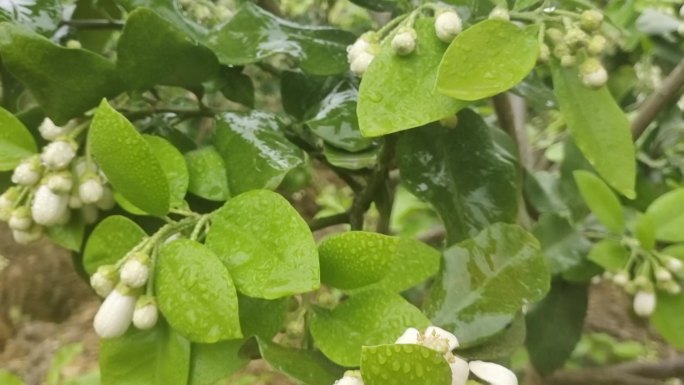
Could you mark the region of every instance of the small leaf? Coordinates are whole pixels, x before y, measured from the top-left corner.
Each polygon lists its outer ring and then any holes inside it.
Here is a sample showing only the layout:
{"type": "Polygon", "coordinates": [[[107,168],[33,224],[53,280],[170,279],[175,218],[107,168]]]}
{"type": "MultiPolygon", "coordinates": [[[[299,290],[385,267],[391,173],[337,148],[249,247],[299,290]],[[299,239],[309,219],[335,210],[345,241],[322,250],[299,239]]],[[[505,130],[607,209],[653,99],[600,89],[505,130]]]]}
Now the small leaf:
{"type": "Polygon", "coordinates": [[[669,192],[656,199],[647,209],[647,213],[655,226],[656,238],[659,240],[669,242],[680,242],[684,241],[684,212],[684,188],[680,188],[669,192]]]}
{"type": "Polygon", "coordinates": [[[170,203],[171,207],[178,207],[182,206],[189,186],[189,174],[184,157],[174,146],[165,139],[157,136],[147,135],[143,135],[160,164],[167,179],[170,191],[170,203]]]}
{"type": "Polygon", "coordinates": [[[96,112],[91,125],[88,140],[88,145],[97,162],[116,191],[122,195],[135,206],[153,215],[162,216],[168,212],[170,204],[170,187],[164,170],[150,145],[128,120],[109,105],[104,99],[96,112]]]}
{"type": "Polygon", "coordinates": [[[596,90],[584,86],[580,80],[577,69],[567,69],[557,64],[552,66],[554,90],[560,105],[560,109],[576,143],[588,161],[595,167],[597,171],[610,185],[627,198],[635,198],[636,165],[634,145],[632,139],[629,123],[626,116],[612,97],[606,87],[596,90]]]}
{"type": "Polygon", "coordinates": [[[246,337],[256,336],[267,339],[270,339],[279,332],[285,321],[288,308],[288,298],[283,298],[272,300],[268,300],[250,297],[242,295],[238,295],[240,321],[243,334],[246,337]]]}
{"type": "Polygon", "coordinates": [[[439,67],[436,88],[441,94],[457,99],[473,101],[490,97],[508,90],[523,80],[535,66],[538,57],[539,45],[536,36],[536,28],[522,29],[511,22],[499,20],[485,20],[469,28],[457,36],[446,51],[439,67]]]}
{"type": "Polygon", "coordinates": [[[212,343],[222,340],[242,338],[239,321],[237,292],[229,273],[213,252],[203,245],[187,239],[181,239],[173,242],[163,247],[158,258],[156,270],[155,287],[159,308],[171,326],[177,331],[193,342],[212,343]]]}
{"type": "Polygon", "coordinates": [[[374,137],[421,126],[451,116],[466,106],[467,102],[457,101],[436,93],[433,87],[437,74],[437,66],[446,49],[446,45],[436,37],[434,30],[434,20],[430,18],[419,18],[416,22],[415,27],[418,37],[418,44],[415,52],[405,57],[398,56],[388,44],[382,47],[381,51],[375,58],[362,79],[359,92],[357,112],[361,131],[365,137],[374,137]]]}
{"type": "Polygon", "coordinates": [[[127,218],[119,215],[115,215],[106,218],[98,224],[89,237],[83,255],[83,264],[86,272],[90,275],[94,274],[99,266],[113,264],[123,257],[132,249],[141,242],[146,235],[144,231],[134,222],[127,218]]]}
{"type": "Polygon", "coordinates": [[[316,290],[320,285],[318,253],[313,237],[306,223],[297,212],[281,195],[265,190],[258,190],[242,194],[230,200],[214,214],[211,229],[208,233],[206,243],[209,248],[214,251],[229,270],[240,292],[251,297],[269,299],[273,299],[316,290]]]}
{"type": "Polygon", "coordinates": [[[574,176],[581,195],[586,203],[602,224],[612,232],[618,234],[622,234],[624,230],[625,222],[622,206],[617,196],[611,190],[601,179],[590,172],[582,170],[574,171],[574,176]]]}
{"type": "Polygon", "coordinates": [[[626,265],[629,258],[629,252],[619,241],[607,239],[596,244],[591,250],[588,256],[588,259],[603,267],[605,269],[609,271],[618,271],[623,269],[626,265]]]}
{"type": "Polygon", "coordinates": [[[361,358],[361,346],[368,346],[393,343],[408,328],[413,327],[421,329],[430,325],[429,321],[420,311],[397,294],[380,291],[365,291],[349,298],[331,312],[323,311],[316,313],[311,322],[310,331],[318,348],[329,358],[337,364],[348,367],[354,367],[359,365],[361,358]]]}
{"type": "Polygon", "coordinates": [[[445,251],[442,272],[438,277],[425,308],[433,323],[454,333],[464,347],[472,346],[478,342],[499,332],[510,323],[525,303],[541,300],[550,288],[550,275],[536,239],[516,225],[494,224],[473,238],[453,246],[445,251]]]}
{"type": "Polygon", "coordinates": [[[246,358],[242,357],[239,353],[244,344],[244,339],[228,340],[210,344],[193,343],[191,349],[190,376],[188,385],[214,385],[220,380],[225,379],[246,365],[250,361],[246,358]]]}
{"type": "Polygon", "coordinates": [[[54,242],[68,250],[76,252],[79,252],[83,243],[85,230],[85,224],[80,216],[81,215],[74,215],[68,223],[64,225],[52,226],[46,229],[47,234],[54,242]]]}
{"type": "Polygon", "coordinates": [[[291,377],[297,381],[307,385],[328,385],[332,384],[337,380],[342,377],[344,370],[329,361],[317,352],[287,348],[272,342],[267,339],[258,338],[259,349],[262,357],[273,368],[291,377]]]}
{"type": "Polygon", "coordinates": [[[680,294],[676,295],[663,294],[659,294],[657,298],[657,305],[654,313],[651,318],[652,324],[664,339],[676,349],[684,349],[684,328],[681,327],[684,323],[684,295],[680,294]]]}
{"type": "Polygon", "coordinates": [[[0,171],[8,171],[13,169],[24,159],[37,152],[37,148],[33,137],[21,121],[8,111],[4,109],[0,108],[0,127],[3,127],[0,131],[0,171]]]}
{"type": "Polygon", "coordinates": [[[634,230],[636,238],[638,239],[642,247],[647,250],[651,250],[655,247],[656,243],[656,226],[651,215],[647,214],[639,214],[635,222],[634,226],[635,226],[634,230]]]}
{"type": "Polygon", "coordinates": [[[391,237],[380,234],[360,231],[352,231],[334,235],[327,238],[319,245],[319,253],[321,273],[321,282],[328,285],[345,290],[360,288],[377,282],[384,278],[395,261],[397,253],[398,238],[391,237]]]}
{"type": "Polygon", "coordinates": [[[189,185],[188,190],[192,193],[202,198],[214,201],[226,201],[230,196],[226,168],[223,159],[213,146],[207,146],[207,147],[186,153],[185,158],[189,174],[189,185]]]}
{"type": "Polygon", "coordinates": [[[414,385],[418,384],[445,385],[451,384],[452,374],[449,364],[441,353],[420,345],[382,345],[378,346],[364,346],[362,349],[361,368],[364,384],[369,385],[414,385]]]}

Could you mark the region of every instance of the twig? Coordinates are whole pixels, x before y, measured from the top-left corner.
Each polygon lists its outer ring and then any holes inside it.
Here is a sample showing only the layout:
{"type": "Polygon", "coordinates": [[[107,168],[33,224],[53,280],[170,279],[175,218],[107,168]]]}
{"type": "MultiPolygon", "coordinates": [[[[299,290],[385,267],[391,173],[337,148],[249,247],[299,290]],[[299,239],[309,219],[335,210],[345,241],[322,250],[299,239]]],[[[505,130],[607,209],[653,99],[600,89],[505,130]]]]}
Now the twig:
{"type": "Polygon", "coordinates": [[[130,120],[138,120],[156,114],[168,113],[188,118],[193,117],[210,117],[215,115],[216,111],[205,109],[198,109],[194,108],[190,109],[186,108],[155,108],[151,109],[132,110],[124,109],[119,109],[119,112],[126,116],[130,120]]]}
{"type": "Polygon", "coordinates": [[[350,220],[350,216],[349,212],[344,212],[346,213],[342,213],[326,217],[320,218],[315,219],[309,222],[309,227],[311,231],[314,231],[333,226],[343,224],[347,224],[350,220]]]}
{"type": "Polygon", "coordinates": [[[671,100],[677,96],[681,88],[684,87],[684,58],[679,63],[667,77],[663,82],[661,87],[652,94],[640,107],[637,116],[632,123],[632,134],[634,139],[639,138],[647,128],[656,118],[661,111],[671,100]]]}
{"type": "Polygon", "coordinates": [[[120,20],[100,19],[75,19],[71,20],[63,20],[60,22],[60,26],[67,26],[76,28],[81,29],[104,30],[110,29],[117,30],[123,29],[125,22],[120,20]]]}

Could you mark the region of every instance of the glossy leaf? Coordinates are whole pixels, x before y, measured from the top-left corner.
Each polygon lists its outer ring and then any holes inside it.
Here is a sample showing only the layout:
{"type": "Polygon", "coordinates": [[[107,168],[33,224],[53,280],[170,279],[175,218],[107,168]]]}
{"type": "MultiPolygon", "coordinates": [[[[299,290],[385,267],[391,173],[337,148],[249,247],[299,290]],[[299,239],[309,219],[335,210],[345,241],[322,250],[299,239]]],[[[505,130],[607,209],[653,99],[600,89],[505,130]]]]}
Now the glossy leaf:
{"type": "Polygon", "coordinates": [[[259,111],[253,111],[249,114],[225,113],[217,122],[213,143],[225,162],[227,173],[229,189],[233,195],[256,189],[276,189],[287,173],[303,163],[305,155],[303,151],[288,141],[282,132],[282,122],[274,115],[259,111]]]}
{"type": "Polygon", "coordinates": [[[418,44],[415,52],[407,56],[398,56],[389,45],[383,46],[380,52],[375,58],[362,79],[359,91],[357,111],[360,129],[364,136],[374,137],[421,126],[453,115],[468,104],[436,93],[433,89],[439,61],[448,46],[436,37],[434,30],[434,20],[430,18],[419,18],[415,24],[418,44]]]}
{"type": "Polygon", "coordinates": [[[652,220],[655,226],[656,238],[663,241],[672,242],[680,242],[684,241],[684,212],[684,188],[680,188],[669,192],[661,196],[653,202],[647,209],[647,213],[652,220]]]}
{"type": "Polygon", "coordinates": [[[57,124],[64,124],[70,119],[79,115],[96,106],[103,97],[116,96],[123,88],[113,63],[98,55],[82,49],[72,49],[59,46],[45,38],[21,27],[9,24],[0,24],[0,48],[4,65],[14,76],[28,88],[49,117],[57,124]]]}
{"type": "Polygon", "coordinates": [[[280,92],[282,96],[282,102],[284,111],[298,120],[306,120],[305,116],[309,110],[313,109],[323,98],[331,92],[339,82],[338,78],[309,75],[300,71],[286,70],[281,73],[280,86],[280,92]]]}
{"type": "Polygon", "coordinates": [[[267,339],[270,339],[278,333],[282,327],[285,321],[288,308],[288,298],[283,298],[272,300],[267,300],[240,295],[238,296],[240,321],[243,334],[246,337],[256,336],[267,339]]]}
{"type": "Polygon", "coordinates": [[[238,289],[241,293],[256,298],[273,299],[316,290],[320,285],[318,253],[313,237],[306,223],[297,212],[281,195],[265,190],[258,190],[242,194],[230,200],[214,214],[211,229],[208,233],[206,243],[229,269],[238,289]]]}
{"type": "Polygon", "coordinates": [[[189,152],[185,154],[185,159],[189,175],[189,185],[188,190],[192,193],[202,198],[215,201],[226,201],[230,196],[226,168],[223,159],[213,146],[208,146],[201,149],[189,152]]]}
{"type": "Polygon", "coordinates": [[[8,111],[4,109],[0,108],[0,127],[3,127],[0,131],[0,171],[8,171],[13,169],[24,159],[37,152],[36,144],[33,137],[21,121],[8,111]]]}
{"type": "Polygon", "coordinates": [[[526,316],[528,330],[532,331],[527,336],[526,347],[533,365],[541,374],[546,375],[563,366],[572,353],[582,334],[588,303],[588,293],[587,286],[567,283],[560,280],[554,282],[548,296],[530,310],[526,316]]]}
{"type": "Polygon", "coordinates": [[[310,331],[318,348],[329,358],[334,362],[342,366],[351,367],[359,366],[361,358],[361,346],[368,346],[393,343],[407,328],[412,327],[420,329],[429,326],[429,321],[420,311],[397,294],[380,291],[365,291],[351,297],[332,311],[320,311],[311,319],[310,331]]]}
{"type": "Polygon", "coordinates": [[[255,92],[254,85],[250,77],[242,72],[244,70],[240,67],[223,67],[220,69],[219,80],[221,85],[220,92],[228,99],[237,102],[251,108],[254,108],[255,102],[255,92]]]}
{"type": "Polygon", "coordinates": [[[516,353],[525,343],[527,332],[524,316],[520,312],[507,327],[500,332],[487,339],[483,344],[463,349],[458,349],[457,354],[470,360],[499,361],[508,359],[516,353]]]}
{"type": "Polygon", "coordinates": [[[243,339],[237,340],[228,340],[210,344],[205,344],[193,343],[191,349],[190,375],[188,385],[214,385],[220,380],[227,378],[247,364],[250,360],[238,354],[244,343],[243,339]]]}
{"type": "Polygon", "coordinates": [[[171,326],[177,331],[193,342],[212,343],[222,340],[234,339],[242,337],[239,321],[237,293],[229,273],[214,253],[202,244],[186,239],[173,242],[163,247],[157,261],[155,287],[159,308],[171,326]]]}
{"type": "Polygon", "coordinates": [[[544,256],[545,256],[552,274],[558,274],[577,267],[581,265],[593,244],[586,237],[565,218],[550,213],[542,215],[533,230],[533,234],[540,242],[544,256]]]}
{"type": "Polygon", "coordinates": [[[173,24],[173,26],[184,31],[190,36],[199,42],[204,40],[208,37],[209,30],[196,22],[187,18],[182,14],[177,0],[114,0],[123,6],[126,10],[131,11],[142,7],[152,9],[160,16],[173,24]]]}
{"type": "Polygon", "coordinates": [[[669,344],[678,349],[684,349],[684,328],[681,327],[684,322],[684,295],[678,295],[660,294],[657,298],[657,305],[654,313],[651,318],[651,322],[655,328],[660,334],[669,344]]]}
{"type": "Polygon", "coordinates": [[[447,129],[435,124],[417,129],[403,135],[398,144],[398,154],[402,181],[409,191],[432,204],[445,223],[448,244],[452,244],[475,235],[490,224],[496,222],[514,222],[517,214],[517,172],[515,159],[495,143],[487,125],[482,118],[471,110],[465,110],[458,114],[459,124],[455,129],[447,129]]]}
{"type": "Polygon", "coordinates": [[[89,131],[88,144],[93,155],[98,164],[116,191],[122,195],[135,206],[153,215],[162,216],[168,212],[170,205],[170,187],[162,166],[150,144],[138,133],[133,125],[122,115],[116,111],[104,99],[96,112],[89,131]]]}
{"type": "Polygon", "coordinates": [[[144,137],[162,168],[163,172],[167,179],[170,192],[170,207],[181,207],[189,186],[189,174],[184,157],[172,144],[165,139],[157,136],[148,135],[144,135],[144,137]]]}
{"type": "Polygon", "coordinates": [[[648,250],[652,250],[656,245],[656,239],[655,235],[656,225],[652,217],[648,214],[639,214],[635,221],[634,228],[634,232],[636,237],[639,241],[642,247],[648,250]]]}
{"type": "Polygon", "coordinates": [[[552,65],[554,90],[559,103],[560,109],[576,143],[588,161],[595,167],[597,172],[614,188],[623,195],[629,198],[634,198],[634,193],[636,174],[635,150],[632,138],[629,123],[626,116],[605,87],[597,90],[591,89],[583,85],[579,78],[578,70],[563,68],[559,65],[552,65]]]}
{"type": "Polygon", "coordinates": [[[590,172],[582,170],[574,171],[574,176],[581,195],[586,203],[602,224],[603,224],[611,231],[617,234],[622,234],[625,226],[625,221],[622,206],[618,198],[604,182],[598,177],[590,172]]]}
{"type": "Polygon", "coordinates": [[[49,36],[57,29],[62,19],[62,3],[58,0],[5,0],[0,3],[0,21],[7,21],[22,25],[43,35],[49,36]]]}
{"type": "Polygon", "coordinates": [[[510,323],[523,304],[540,300],[550,288],[550,275],[545,261],[540,252],[537,240],[518,226],[505,224],[494,224],[473,238],[453,246],[445,251],[442,272],[436,281],[426,306],[426,311],[433,323],[450,331],[456,335],[463,346],[467,347],[499,332],[510,323]]]}
{"type": "Polygon", "coordinates": [[[371,149],[359,152],[351,152],[340,150],[328,145],[324,145],[323,153],[327,161],[333,166],[350,170],[359,170],[373,168],[377,163],[377,159],[379,150],[378,146],[371,149]]]}
{"type": "Polygon", "coordinates": [[[539,45],[536,35],[537,28],[522,29],[511,22],[499,20],[485,20],[469,28],[457,36],[446,51],[439,66],[439,72],[435,86],[439,93],[457,99],[473,101],[496,95],[511,88],[523,80],[535,66],[538,57],[539,45]]]}
{"type": "Polygon", "coordinates": [[[91,275],[96,271],[98,267],[103,265],[114,264],[142,241],[146,234],[136,223],[125,217],[117,215],[113,215],[106,218],[97,225],[89,237],[83,255],[83,264],[86,272],[91,275]]]}
{"type": "Polygon", "coordinates": [[[319,253],[321,273],[321,282],[332,287],[349,290],[354,289],[375,283],[386,277],[390,268],[395,262],[397,254],[397,248],[399,239],[380,234],[360,231],[352,231],[334,235],[327,238],[319,245],[319,253]]]}
{"type": "Polygon", "coordinates": [[[117,69],[128,86],[133,89],[144,90],[156,84],[182,86],[196,85],[210,78],[218,72],[218,62],[212,51],[196,42],[183,31],[161,17],[151,10],[144,8],[138,8],[130,14],[117,45],[117,69]]]}
{"type": "Polygon", "coordinates": [[[46,232],[50,239],[60,246],[70,251],[79,252],[83,243],[85,232],[85,224],[79,214],[75,214],[68,223],[64,225],[52,226],[46,229],[46,232]]]}
{"type": "Polygon", "coordinates": [[[324,357],[316,352],[304,350],[298,350],[281,346],[266,339],[258,339],[259,348],[262,358],[273,368],[291,377],[297,381],[307,385],[328,385],[332,384],[337,380],[342,377],[344,370],[330,362],[324,357]]]}
{"type": "Polygon", "coordinates": [[[442,385],[451,385],[452,373],[448,363],[441,353],[420,345],[381,345],[379,346],[364,346],[362,349],[361,368],[364,384],[369,385],[412,385],[419,384],[442,385]]]}
{"type": "Polygon", "coordinates": [[[141,331],[131,328],[124,336],[114,339],[101,340],[100,357],[101,385],[148,385],[152,384],[165,385],[187,385],[190,363],[190,343],[166,325],[160,322],[155,328],[149,331],[141,331]]]}
{"type": "Polygon", "coordinates": [[[607,239],[598,243],[593,247],[588,255],[588,259],[610,271],[618,271],[624,268],[629,258],[629,252],[619,241],[607,239]]]}
{"type": "Polygon", "coordinates": [[[346,72],[348,67],[346,59],[346,47],[354,42],[355,38],[351,33],[330,27],[310,26],[301,25],[276,17],[255,4],[247,2],[243,4],[232,19],[205,42],[215,53],[223,65],[243,65],[260,61],[275,54],[287,54],[297,59],[302,70],[315,75],[330,75],[346,72]]]}

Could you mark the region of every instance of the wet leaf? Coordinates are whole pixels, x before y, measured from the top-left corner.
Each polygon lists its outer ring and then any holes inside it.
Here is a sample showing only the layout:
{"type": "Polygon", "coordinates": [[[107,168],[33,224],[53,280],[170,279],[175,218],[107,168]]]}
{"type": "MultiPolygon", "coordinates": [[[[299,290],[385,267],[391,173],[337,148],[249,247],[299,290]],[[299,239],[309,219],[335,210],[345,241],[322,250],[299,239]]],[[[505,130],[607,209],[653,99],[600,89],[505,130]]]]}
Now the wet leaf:
{"type": "Polygon", "coordinates": [[[228,340],[210,344],[193,343],[191,349],[190,376],[188,385],[214,385],[220,380],[227,378],[247,364],[249,360],[241,356],[239,352],[245,342],[242,338],[237,340],[228,340]]]}
{"type": "Polygon", "coordinates": [[[581,265],[593,244],[576,228],[566,218],[550,213],[542,215],[533,230],[533,234],[540,241],[543,253],[546,259],[552,274],[558,274],[577,267],[581,265]]]}
{"type": "Polygon", "coordinates": [[[324,145],[324,155],[327,161],[333,166],[350,170],[359,170],[373,168],[377,163],[378,149],[377,147],[367,150],[353,153],[337,149],[327,145],[324,145]]]}
{"type": "Polygon", "coordinates": [[[601,179],[590,172],[582,170],[574,171],[574,176],[581,195],[586,203],[602,224],[606,226],[611,231],[617,234],[622,234],[625,226],[625,221],[622,206],[618,198],[606,184],[601,179]]]}
{"type": "Polygon", "coordinates": [[[466,358],[470,360],[497,361],[507,360],[517,352],[524,345],[527,332],[524,316],[520,312],[505,329],[489,338],[482,344],[470,348],[458,349],[458,355],[466,358]]]}
{"type": "Polygon", "coordinates": [[[62,5],[60,0],[5,0],[0,3],[0,21],[7,21],[22,25],[45,36],[49,36],[57,29],[62,18],[62,5]]]}
{"type": "Polygon", "coordinates": [[[684,188],[680,188],[669,192],[656,199],[647,209],[647,213],[652,220],[655,226],[656,238],[663,241],[672,242],[680,242],[684,241],[684,212],[684,188]]]}
{"type": "Polygon", "coordinates": [[[629,258],[629,251],[617,240],[606,239],[594,245],[587,257],[590,260],[609,271],[618,271],[623,269],[629,258]]]}
{"type": "Polygon", "coordinates": [[[279,371],[306,385],[328,385],[332,384],[343,375],[344,369],[337,366],[318,353],[313,351],[303,350],[298,350],[281,346],[266,339],[258,339],[259,349],[262,357],[270,366],[279,371]]]}
{"type": "Polygon", "coordinates": [[[655,236],[656,225],[652,217],[648,214],[638,214],[634,224],[634,232],[635,236],[643,248],[647,250],[652,250],[656,245],[656,234],[655,236]]]}
{"type": "Polygon", "coordinates": [[[89,237],[83,255],[83,264],[86,272],[91,275],[96,271],[98,267],[103,265],[114,264],[142,241],[146,234],[135,222],[123,216],[115,215],[106,218],[97,225],[89,237]]]}
{"type": "Polygon", "coordinates": [[[165,139],[157,136],[147,135],[142,135],[149,144],[152,151],[158,160],[167,179],[170,191],[170,207],[178,207],[182,206],[189,186],[189,173],[183,155],[169,142],[165,139]]]}
{"type": "Polygon", "coordinates": [[[243,335],[247,337],[257,336],[266,339],[270,339],[278,333],[285,322],[286,315],[288,308],[288,298],[281,298],[274,300],[268,300],[250,297],[242,295],[238,295],[240,319],[243,335]]]}
{"type": "Polygon", "coordinates": [[[209,31],[207,28],[187,18],[182,14],[177,0],[114,0],[123,6],[126,10],[131,11],[141,7],[153,9],[155,13],[173,24],[177,28],[183,31],[197,41],[202,41],[207,38],[209,31]]]}
{"type": "Polygon", "coordinates": [[[369,385],[413,385],[417,384],[446,385],[451,384],[452,373],[448,363],[440,353],[426,347],[417,345],[381,345],[379,346],[364,346],[362,349],[361,368],[364,384],[369,385]]]}
{"type": "Polygon", "coordinates": [[[213,146],[208,146],[201,149],[189,152],[185,154],[185,158],[189,174],[189,185],[188,190],[192,193],[202,198],[215,201],[226,201],[230,196],[230,192],[228,186],[227,174],[225,165],[222,158],[213,146]]]}
{"type": "Polygon", "coordinates": [[[667,342],[677,349],[684,349],[684,328],[681,327],[684,322],[684,295],[680,295],[659,294],[657,300],[657,306],[651,320],[654,327],[667,342]]]}
{"type": "Polygon", "coordinates": [[[7,171],[12,170],[24,159],[37,152],[36,144],[32,135],[20,120],[7,110],[0,108],[0,126],[3,130],[0,130],[0,171],[7,171]]]}

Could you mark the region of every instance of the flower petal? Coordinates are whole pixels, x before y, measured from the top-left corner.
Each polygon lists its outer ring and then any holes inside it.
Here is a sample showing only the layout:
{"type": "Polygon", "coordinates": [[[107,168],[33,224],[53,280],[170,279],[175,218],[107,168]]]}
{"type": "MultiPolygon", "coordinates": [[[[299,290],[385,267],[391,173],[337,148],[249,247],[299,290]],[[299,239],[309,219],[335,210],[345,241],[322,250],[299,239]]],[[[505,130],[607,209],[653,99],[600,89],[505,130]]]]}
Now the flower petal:
{"type": "Polygon", "coordinates": [[[493,363],[481,361],[470,361],[469,366],[470,370],[479,378],[493,385],[518,385],[518,380],[514,373],[506,367],[493,363]]]}
{"type": "Polygon", "coordinates": [[[448,362],[452,372],[452,380],[451,385],[466,385],[469,375],[469,367],[468,362],[458,357],[454,356],[452,357],[453,362],[448,362]]]}

